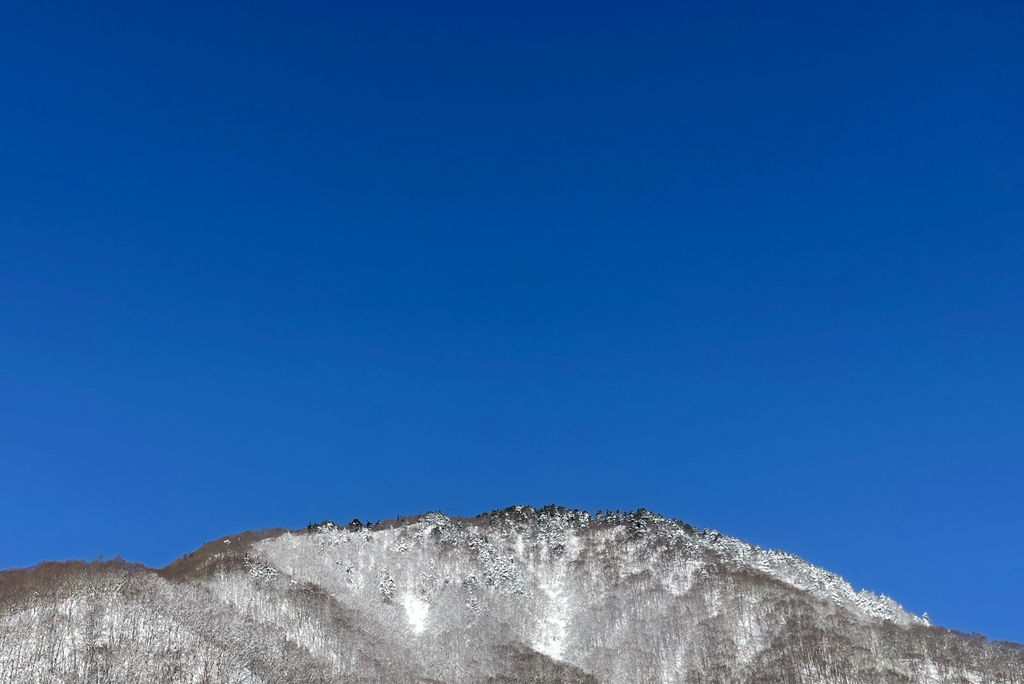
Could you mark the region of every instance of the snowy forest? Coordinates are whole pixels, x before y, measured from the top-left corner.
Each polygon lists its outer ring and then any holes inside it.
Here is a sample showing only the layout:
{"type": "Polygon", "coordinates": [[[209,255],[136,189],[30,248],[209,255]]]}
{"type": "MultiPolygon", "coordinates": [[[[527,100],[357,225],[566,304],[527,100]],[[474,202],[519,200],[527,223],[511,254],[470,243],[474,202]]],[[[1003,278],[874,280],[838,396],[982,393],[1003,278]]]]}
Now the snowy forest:
{"type": "Polygon", "coordinates": [[[890,598],[853,590],[847,582],[790,554],[762,549],[644,511],[590,513],[551,506],[538,509],[518,506],[470,518],[450,518],[438,512],[378,523],[316,523],[298,531],[264,530],[214,540],[158,570],[120,560],[54,563],[0,573],[0,682],[133,683],[446,683],[574,682],[592,684],[735,683],[764,684],[1024,684],[1024,646],[946,630],[906,611],[890,598]]]}

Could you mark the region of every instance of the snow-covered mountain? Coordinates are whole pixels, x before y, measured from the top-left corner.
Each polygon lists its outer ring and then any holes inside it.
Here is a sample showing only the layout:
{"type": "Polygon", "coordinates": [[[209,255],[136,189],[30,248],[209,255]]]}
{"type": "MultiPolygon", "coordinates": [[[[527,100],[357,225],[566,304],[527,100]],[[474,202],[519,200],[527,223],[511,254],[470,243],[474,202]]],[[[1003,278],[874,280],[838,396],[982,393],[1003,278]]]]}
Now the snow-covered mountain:
{"type": "Polygon", "coordinates": [[[158,571],[122,561],[55,563],[0,573],[0,682],[280,683],[287,682],[476,683],[482,682],[691,683],[915,683],[1024,684],[1024,647],[938,629],[886,597],[855,591],[842,579],[783,552],[767,551],[640,510],[625,514],[516,506],[466,520],[433,513],[371,525],[320,523],[303,530],[250,532],[211,542],[158,571]]]}

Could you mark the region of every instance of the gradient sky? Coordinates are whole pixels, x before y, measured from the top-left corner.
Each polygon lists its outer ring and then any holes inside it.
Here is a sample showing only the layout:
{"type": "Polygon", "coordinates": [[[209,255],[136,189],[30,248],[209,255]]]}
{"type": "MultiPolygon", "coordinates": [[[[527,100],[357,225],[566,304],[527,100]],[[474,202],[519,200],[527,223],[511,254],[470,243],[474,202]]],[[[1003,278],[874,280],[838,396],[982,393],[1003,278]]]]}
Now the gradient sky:
{"type": "Polygon", "coordinates": [[[2,3],[0,29],[0,567],[106,554],[159,566],[211,538],[248,528],[390,517],[433,509],[465,515],[517,503],[651,510],[800,555],[945,626],[1024,642],[1024,40],[1024,7],[1019,2],[559,3],[325,2],[2,3]]]}

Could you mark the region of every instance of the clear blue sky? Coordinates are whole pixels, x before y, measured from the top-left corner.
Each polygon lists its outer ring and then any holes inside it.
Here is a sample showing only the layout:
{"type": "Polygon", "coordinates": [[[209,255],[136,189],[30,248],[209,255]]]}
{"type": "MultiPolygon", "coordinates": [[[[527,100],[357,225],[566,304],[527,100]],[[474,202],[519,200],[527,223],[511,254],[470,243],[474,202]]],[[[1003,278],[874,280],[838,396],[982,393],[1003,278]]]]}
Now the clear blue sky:
{"type": "Polygon", "coordinates": [[[650,509],[799,555],[950,627],[1024,642],[1024,503],[1024,16],[1019,2],[695,3],[317,3],[269,2],[61,3],[3,3],[0,25],[0,567],[105,553],[160,566],[210,538],[247,528],[388,517],[433,509],[464,515],[516,503],[650,509]]]}

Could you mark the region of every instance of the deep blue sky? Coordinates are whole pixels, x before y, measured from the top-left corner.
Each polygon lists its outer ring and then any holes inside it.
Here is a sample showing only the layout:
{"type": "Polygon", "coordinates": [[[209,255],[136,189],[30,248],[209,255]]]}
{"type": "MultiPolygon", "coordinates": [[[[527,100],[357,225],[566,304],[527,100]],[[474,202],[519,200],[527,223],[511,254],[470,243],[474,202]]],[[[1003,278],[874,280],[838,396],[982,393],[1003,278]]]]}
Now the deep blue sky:
{"type": "Polygon", "coordinates": [[[159,566],[209,539],[242,529],[438,510],[465,515],[517,503],[650,509],[799,555],[950,627],[1024,642],[1024,503],[1024,40],[1020,2],[920,3],[504,3],[3,3],[0,18],[0,567],[106,553],[159,566]]]}

